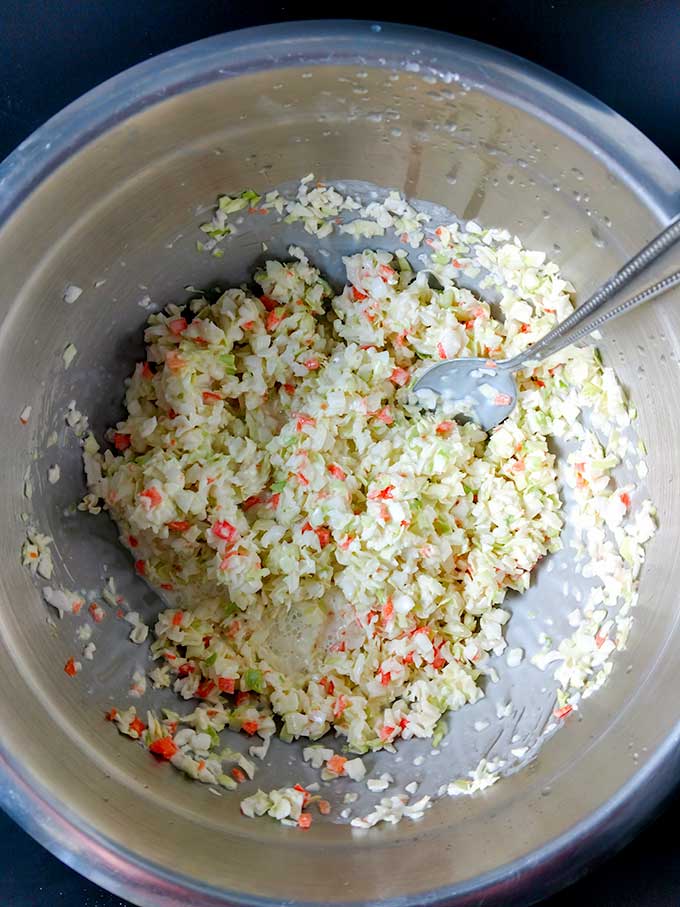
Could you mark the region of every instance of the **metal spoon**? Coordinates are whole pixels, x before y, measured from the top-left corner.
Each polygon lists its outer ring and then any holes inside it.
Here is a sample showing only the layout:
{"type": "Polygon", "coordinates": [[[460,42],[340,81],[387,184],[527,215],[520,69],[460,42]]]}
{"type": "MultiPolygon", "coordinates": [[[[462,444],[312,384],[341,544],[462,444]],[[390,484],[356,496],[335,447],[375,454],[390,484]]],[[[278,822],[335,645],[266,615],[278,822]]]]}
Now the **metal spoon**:
{"type": "Polygon", "coordinates": [[[414,392],[419,395],[426,406],[434,405],[439,397],[453,405],[454,412],[471,418],[487,432],[500,423],[512,412],[517,400],[517,389],[513,374],[525,366],[532,367],[545,358],[586,336],[603,324],[680,284],[680,271],[675,272],[603,314],[591,319],[590,315],[604,307],[617,292],[651,264],[680,237],[680,218],[678,218],[630,260],[586,301],[551,331],[523,352],[510,359],[496,361],[478,358],[464,358],[448,360],[434,365],[415,383],[414,392]]]}

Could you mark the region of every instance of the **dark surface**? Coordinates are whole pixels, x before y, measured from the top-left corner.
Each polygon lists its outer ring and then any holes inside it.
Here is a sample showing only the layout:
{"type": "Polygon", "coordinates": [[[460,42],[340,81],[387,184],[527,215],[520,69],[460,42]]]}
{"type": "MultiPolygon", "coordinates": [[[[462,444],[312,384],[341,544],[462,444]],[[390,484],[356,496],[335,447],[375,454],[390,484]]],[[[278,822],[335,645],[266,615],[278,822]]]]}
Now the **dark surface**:
{"type": "MultiPolygon", "coordinates": [[[[680,0],[474,0],[470,3],[445,2],[413,5],[421,14],[394,16],[395,4],[370,2],[333,4],[273,3],[263,0],[256,4],[205,0],[0,0],[0,159],[54,113],[92,87],[129,66],[181,44],[235,28],[306,18],[367,18],[400,21],[447,30],[510,50],[558,73],[604,101],[636,125],[680,166],[680,0]]],[[[680,850],[675,823],[680,815],[680,798],[674,798],[664,813],[629,846],[580,882],[546,902],[546,907],[672,907],[680,906],[680,850]]],[[[101,890],[60,863],[0,812],[0,907],[125,907],[125,902],[101,890]]]]}

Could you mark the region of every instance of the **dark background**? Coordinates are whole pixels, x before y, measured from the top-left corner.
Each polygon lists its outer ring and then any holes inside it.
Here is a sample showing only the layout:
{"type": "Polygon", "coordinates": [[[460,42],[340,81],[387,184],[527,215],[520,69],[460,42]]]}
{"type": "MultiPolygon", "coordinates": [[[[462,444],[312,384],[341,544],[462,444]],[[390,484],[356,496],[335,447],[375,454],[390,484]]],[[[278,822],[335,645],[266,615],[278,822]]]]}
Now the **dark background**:
{"type": "MultiPolygon", "coordinates": [[[[54,113],[92,87],[129,66],[173,47],[236,28],[307,18],[356,18],[405,22],[445,30],[490,43],[527,58],[567,78],[605,102],[640,128],[680,166],[680,0],[465,0],[442,0],[412,4],[412,12],[395,15],[396,3],[350,2],[322,4],[189,0],[0,0],[0,159],[54,113]]],[[[680,797],[676,796],[663,813],[627,848],[583,880],[545,903],[552,907],[680,907],[680,838],[676,824],[680,819],[680,797]]],[[[58,862],[0,812],[0,907],[125,907],[124,902],[102,891],[58,862]]]]}

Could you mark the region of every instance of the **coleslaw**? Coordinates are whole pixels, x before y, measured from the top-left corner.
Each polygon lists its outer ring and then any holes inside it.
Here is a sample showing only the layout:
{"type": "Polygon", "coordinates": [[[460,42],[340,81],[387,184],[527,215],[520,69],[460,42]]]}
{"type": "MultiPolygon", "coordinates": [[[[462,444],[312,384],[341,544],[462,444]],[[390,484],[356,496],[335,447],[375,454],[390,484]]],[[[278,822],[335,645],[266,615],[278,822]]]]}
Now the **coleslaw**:
{"type": "MultiPolygon", "coordinates": [[[[154,683],[200,705],[187,719],[174,714],[141,722],[132,709],[112,716],[120,728],[197,779],[231,788],[241,779],[222,770],[215,739],[224,726],[263,738],[318,740],[332,729],[355,755],[393,746],[400,739],[437,737],[444,715],[482,697],[480,682],[490,656],[505,652],[506,594],[527,589],[537,562],[560,547],[564,519],[557,464],[548,440],[556,435],[580,446],[560,468],[577,492],[581,551],[596,583],[570,638],[544,653],[542,668],[555,663],[562,688],[555,718],[564,718],[605,678],[610,652],[623,646],[645,542],[654,531],[653,508],[646,501],[629,520],[632,488],[616,488],[611,472],[629,448],[621,434],[632,418],[621,388],[592,348],[570,348],[518,376],[518,408],[488,436],[478,427],[422,411],[410,387],[433,361],[460,356],[507,357],[519,352],[571,311],[571,288],[542,253],[529,252],[503,232],[454,224],[431,231],[429,266],[414,272],[404,251],[368,250],[345,258],[347,284],[337,296],[300,247],[290,247],[288,262],[270,261],[254,276],[259,289],[229,288],[215,303],[201,297],[150,316],[145,334],[147,354],[128,381],[125,418],[108,435],[110,446],[102,451],[91,433],[84,442],[89,510],[108,509],[140,575],[164,594],[167,603],[153,629],[154,683]],[[483,272],[482,287],[497,290],[500,315],[459,280],[483,272]],[[197,755],[177,727],[188,722],[206,745],[197,755]],[[624,606],[614,620],[606,609],[618,602],[624,606]],[[593,426],[609,430],[606,443],[597,438],[593,426]]],[[[247,812],[298,822],[303,800],[288,788],[251,797],[247,812]]],[[[311,215],[283,208],[318,231],[325,227],[317,206],[311,215]]],[[[229,234],[222,216],[211,235],[216,241],[229,234]]],[[[475,789],[472,782],[455,782],[451,795],[475,789]]],[[[392,215],[404,230],[404,211],[395,202],[392,215]]],[[[421,219],[406,225],[411,232],[425,229],[421,219]]]]}

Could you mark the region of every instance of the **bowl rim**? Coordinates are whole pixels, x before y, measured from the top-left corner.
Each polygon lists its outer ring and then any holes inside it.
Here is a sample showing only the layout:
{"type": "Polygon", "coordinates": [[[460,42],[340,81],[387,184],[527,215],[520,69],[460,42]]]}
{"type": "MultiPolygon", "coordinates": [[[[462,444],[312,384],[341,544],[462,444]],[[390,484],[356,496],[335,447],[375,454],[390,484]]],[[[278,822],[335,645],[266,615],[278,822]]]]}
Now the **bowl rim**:
{"type": "MultiPolygon", "coordinates": [[[[462,37],[423,28],[367,21],[327,20],[264,25],[213,36],[163,53],[112,77],[63,109],[27,138],[0,165],[0,229],[40,183],[88,143],[132,115],[166,99],[210,83],[248,73],[289,66],[350,65],[404,69],[409,61],[418,63],[420,71],[441,77],[453,71],[472,86],[480,85],[512,105],[540,111],[543,118],[599,156],[642,199],[660,223],[666,224],[680,208],[680,171],[650,140],[609,107],[564,79],[511,53],[462,37]],[[490,73],[502,74],[503,91],[484,83],[490,73]]],[[[471,906],[480,902],[508,907],[534,902],[580,877],[592,864],[625,844],[668,796],[680,775],[680,722],[663,743],[612,799],[564,834],[522,858],[468,881],[417,895],[418,904],[471,906]]],[[[81,821],[65,803],[24,770],[5,737],[0,737],[0,805],[22,828],[66,864],[99,885],[136,904],[181,907],[194,895],[207,907],[239,903],[260,907],[273,907],[273,900],[220,890],[144,860],[81,821]]],[[[403,897],[380,901],[381,907],[405,907],[411,898],[403,897]]]]}

